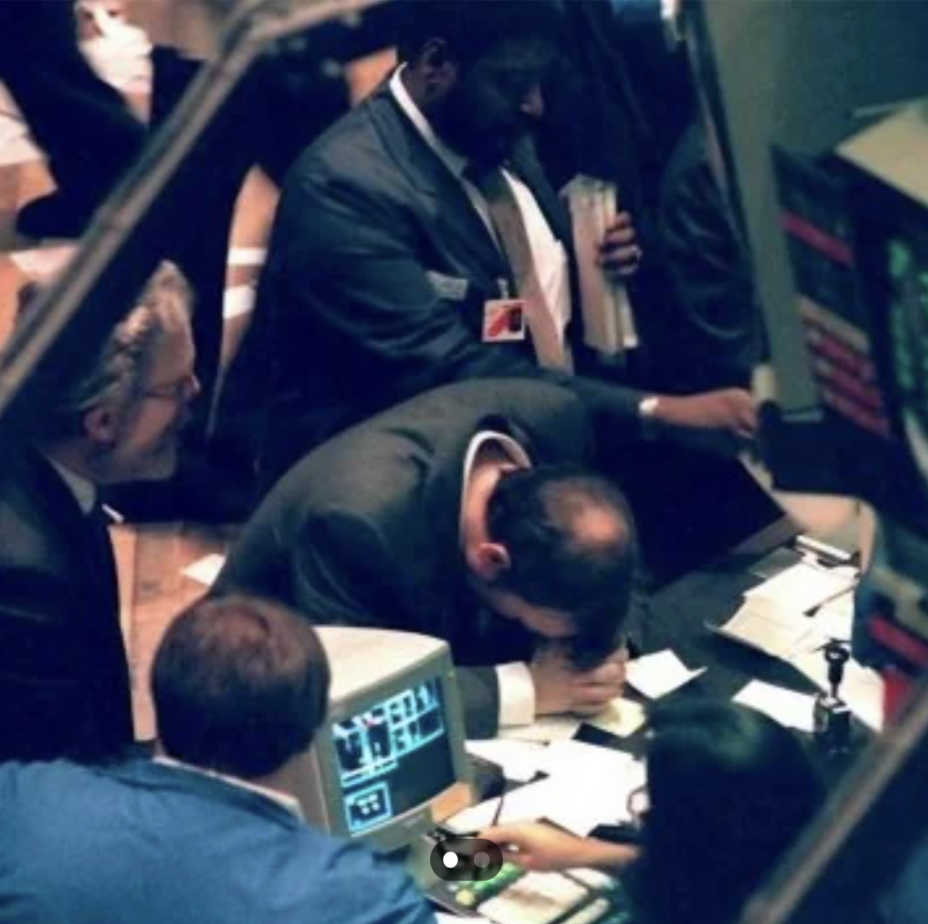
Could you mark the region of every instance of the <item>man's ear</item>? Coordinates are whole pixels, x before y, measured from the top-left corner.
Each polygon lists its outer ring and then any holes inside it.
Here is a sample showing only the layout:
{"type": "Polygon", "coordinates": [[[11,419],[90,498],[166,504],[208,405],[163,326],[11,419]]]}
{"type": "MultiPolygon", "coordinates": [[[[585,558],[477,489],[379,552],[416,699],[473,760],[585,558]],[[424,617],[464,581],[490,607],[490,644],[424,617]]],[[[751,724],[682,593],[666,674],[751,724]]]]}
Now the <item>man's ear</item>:
{"type": "Polygon", "coordinates": [[[483,582],[487,584],[496,584],[511,567],[511,559],[507,548],[503,544],[492,542],[480,542],[475,549],[471,561],[471,568],[475,575],[483,582]]]}
{"type": "Polygon", "coordinates": [[[119,426],[119,419],[117,413],[112,407],[104,405],[92,408],[83,415],[82,422],[84,435],[97,447],[109,447],[115,444],[117,438],[119,426]]]}
{"type": "Polygon", "coordinates": [[[458,77],[458,66],[457,62],[450,53],[447,43],[443,38],[430,38],[423,46],[419,55],[418,69],[421,75],[428,102],[442,99],[453,86],[458,77]]]}

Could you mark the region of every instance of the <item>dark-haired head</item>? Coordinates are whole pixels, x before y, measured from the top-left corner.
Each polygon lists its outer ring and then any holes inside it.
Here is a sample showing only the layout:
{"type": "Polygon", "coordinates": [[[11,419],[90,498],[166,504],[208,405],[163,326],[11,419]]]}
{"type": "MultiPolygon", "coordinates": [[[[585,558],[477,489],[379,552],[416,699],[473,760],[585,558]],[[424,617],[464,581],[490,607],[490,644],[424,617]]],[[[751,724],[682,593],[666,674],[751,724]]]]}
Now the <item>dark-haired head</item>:
{"type": "Polygon", "coordinates": [[[728,702],[689,700],[658,705],[651,715],[647,759],[649,808],[644,820],[642,857],[629,875],[629,885],[647,924],[678,924],[682,919],[695,924],[725,924],[737,915],[745,900],[771,870],[819,808],[823,794],[821,782],[801,743],[790,731],[756,711],[728,702]]]}
{"type": "Polygon", "coordinates": [[[316,632],[305,619],[276,603],[242,596],[200,600],[179,616],[169,628],[156,655],[152,677],[152,689],[161,746],[167,755],[188,764],[248,779],[258,779],[274,773],[309,746],[326,713],[330,677],[328,661],[316,632]]]}
{"type": "Polygon", "coordinates": [[[477,165],[491,167],[503,162],[510,155],[519,139],[531,129],[543,113],[542,81],[554,58],[561,17],[555,5],[545,0],[408,0],[400,7],[399,50],[405,64],[404,81],[411,96],[445,142],[477,165]]]}
{"type": "Polygon", "coordinates": [[[497,550],[503,564],[488,577],[489,588],[498,600],[516,600],[521,606],[513,614],[531,628],[533,615],[550,613],[554,621],[566,624],[567,630],[557,635],[571,639],[575,652],[594,660],[614,650],[629,606],[635,570],[635,540],[631,516],[620,492],[610,482],[583,469],[570,466],[541,466],[504,473],[490,496],[486,513],[486,528],[490,551],[497,550]]]}

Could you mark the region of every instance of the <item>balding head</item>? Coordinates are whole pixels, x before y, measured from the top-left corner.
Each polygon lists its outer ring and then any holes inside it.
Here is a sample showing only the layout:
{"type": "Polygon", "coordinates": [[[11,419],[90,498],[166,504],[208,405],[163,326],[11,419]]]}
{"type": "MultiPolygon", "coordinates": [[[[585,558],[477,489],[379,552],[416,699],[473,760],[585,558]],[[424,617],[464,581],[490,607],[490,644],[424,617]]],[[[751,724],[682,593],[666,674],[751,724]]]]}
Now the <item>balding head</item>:
{"type": "Polygon", "coordinates": [[[530,606],[570,615],[579,647],[607,650],[617,637],[628,610],[635,570],[636,548],[632,519],[622,494],[608,481],[583,469],[563,466],[544,466],[504,473],[490,498],[487,509],[487,532],[490,540],[506,550],[508,562],[495,579],[495,589],[516,596],[530,606]]]}

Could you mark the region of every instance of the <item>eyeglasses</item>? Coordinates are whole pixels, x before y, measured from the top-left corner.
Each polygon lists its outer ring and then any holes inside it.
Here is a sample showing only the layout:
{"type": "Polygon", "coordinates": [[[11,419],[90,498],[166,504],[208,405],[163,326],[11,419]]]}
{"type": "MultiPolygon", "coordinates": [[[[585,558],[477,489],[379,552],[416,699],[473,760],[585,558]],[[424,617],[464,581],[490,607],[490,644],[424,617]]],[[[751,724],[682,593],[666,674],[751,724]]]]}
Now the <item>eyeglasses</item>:
{"type": "Polygon", "coordinates": [[[170,401],[176,403],[191,401],[200,391],[200,383],[195,373],[190,372],[177,382],[163,385],[156,385],[139,392],[140,397],[153,399],[170,401]]]}

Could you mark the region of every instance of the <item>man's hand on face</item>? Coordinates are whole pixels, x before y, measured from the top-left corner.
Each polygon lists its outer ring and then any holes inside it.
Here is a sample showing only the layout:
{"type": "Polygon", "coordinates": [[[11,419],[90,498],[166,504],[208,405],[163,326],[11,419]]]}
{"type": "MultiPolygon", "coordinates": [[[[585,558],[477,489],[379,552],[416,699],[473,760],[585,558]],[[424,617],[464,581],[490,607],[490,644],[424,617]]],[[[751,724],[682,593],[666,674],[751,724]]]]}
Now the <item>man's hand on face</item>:
{"type": "Polygon", "coordinates": [[[606,231],[600,246],[599,262],[605,273],[617,280],[630,276],[638,271],[642,256],[642,250],[638,245],[635,231],[630,213],[620,211],[606,231]]]}
{"type": "Polygon", "coordinates": [[[529,665],[535,687],[536,699],[536,714],[573,713],[580,715],[594,715],[601,711],[611,700],[622,694],[625,681],[627,654],[626,648],[619,649],[593,669],[581,670],[574,664],[563,646],[553,644],[542,647],[537,651],[529,665]]]}
{"type": "Polygon", "coordinates": [[[660,396],[654,417],[659,426],[683,440],[711,450],[733,453],[743,449],[753,441],[757,433],[757,413],[751,397],[747,391],[737,388],[727,388],[686,396],[660,396]]]}

